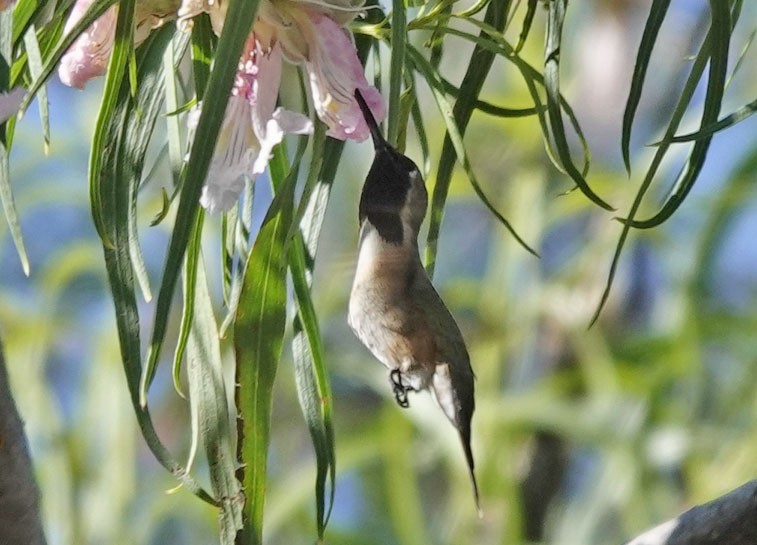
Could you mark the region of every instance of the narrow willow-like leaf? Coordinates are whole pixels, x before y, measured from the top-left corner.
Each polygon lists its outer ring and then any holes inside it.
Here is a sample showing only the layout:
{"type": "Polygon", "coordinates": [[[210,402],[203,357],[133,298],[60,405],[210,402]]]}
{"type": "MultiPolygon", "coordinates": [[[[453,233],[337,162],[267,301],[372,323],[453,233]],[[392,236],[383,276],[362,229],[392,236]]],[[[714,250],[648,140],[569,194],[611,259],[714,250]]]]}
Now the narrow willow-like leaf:
{"type": "Polygon", "coordinates": [[[295,235],[289,254],[289,264],[297,305],[292,345],[295,367],[295,375],[299,401],[315,449],[317,466],[315,489],[317,531],[319,539],[323,538],[334,501],[336,467],[334,433],[332,419],[332,397],[326,368],[325,355],[317,319],[310,292],[318,240],[338,161],[345,143],[334,140],[324,143],[325,128],[320,124],[316,130],[313,147],[313,159],[310,166],[310,176],[316,180],[313,190],[309,193],[306,210],[299,224],[300,231],[295,235]],[[326,484],[328,478],[330,490],[328,500],[326,496],[326,484]]]}
{"type": "Polygon", "coordinates": [[[203,94],[210,76],[210,69],[213,57],[213,51],[216,39],[211,27],[209,16],[206,14],[200,14],[193,19],[192,36],[192,62],[195,87],[198,100],[202,100],[203,94]]]}
{"type": "MultiPolygon", "coordinates": [[[[711,0],[712,22],[709,41],[704,46],[709,50],[710,60],[709,72],[700,127],[705,127],[717,121],[721,106],[727,74],[727,67],[730,39],[732,29],[731,12],[728,3],[720,0],[711,0]]],[[[695,141],[684,169],[668,199],[657,214],[646,220],[627,219],[632,227],[644,229],[655,227],[669,219],[685,200],[698,177],[704,164],[712,137],[711,135],[695,141]]]]}
{"type": "Polygon", "coordinates": [[[138,62],[140,85],[137,96],[132,99],[127,82],[122,82],[119,98],[108,127],[110,146],[104,149],[103,168],[110,174],[103,179],[110,181],[103,186],[102,205],[112,230],[109,234],[115,244],[111,246],[103,245],[106,268],[113,298],[122,360],[130,396],[138,423],[147,444],[159,462],[175,476],[188,490],[209,503],[216,504],[215,500],[195,482],[184,467],[177,463],[160,440],[154,428],[149,409],[140,402],[141,353],[139,315],[135,292],[133,268],[129,248],[129,216],[135,189],[139,185],[147,144],[162,107],[163,92],[162,56],[171,39],[174,29],[167,27],[152,34],[142,46],[138,55],[138,62]],[[134,114],[138,110],[142,113],[138,116],[134,114]]]}
{"type": "Polygon", "coordinates": [[[188,291],[193,291],[195,314],[187,347],[187,364],[192,406],[196,407],[199,424],[199,432],[207,455],[213,492],[220,502],[220,545],[234,545],[237,532],[242,528],[242,510],[244,499],[241,484],[236,478],[231,426],[223,374],[219,335],[201,256],[195,267],[195,282],[188,291]]]}
{"type": "MultiPolygon", "coordinates": [[[[544,77],[540,72],[513,52],[513,48],[504,38],[501,33],[484,22],[472,18],[466,21],[477,27],[486,34],[486,39],[448,26],[442,30],[447,34],[458,36],[487,50],[492,51],[513,63],[523,77],[527,90],[533,101],[538,121],[542,130],[543,139],[547,156],[557,169],[565,173],[565,169],[554,152],[550,136],[550,131],[546,115],[546,108],[536,86],[544,86],[544,77]]],[[[569,119],[583,150],[584,158],[583,173],[588,172],[589,162],[589,148],[582,130],[575,114],[569,103],[560,94],[560,104],[565,114],[569,119]]],[[[412,24],[412,28],[425,28],[412,24]]]]}
{"type": "Polygon", "coordinates": [[[538,4],[538,0],[528,0],[527,9],[518,41],[515,47],[515,53],[519,53],[525,44],[531,28],[538,4]]]}
{"type": "Polygon", "coordinates": [[[180,381],[181,365],[192,328],[195,308],[195,287],[197,280],[198,268],[201,252],[202,228],[204,221],[204,214],[202,210],[198,213],[194,228],[190,238],[186,255],[183,308],[180,330],[173,361],[173,380],[175,390],[181,397],[185,397],[180,381]]]}
{"type": "Polygon", "coordinates": [[[189,238],[198,211],[200,194],[214,152],[216,139],[224,118],[227,103],[241,51],[250,31],[260,0],[230,0],[223,30],[220,37],[212,72],[209,78],[200,115],[193,140],[203,145],[193,145],[184,175],[176,218],[163,272],[163,277],[157,299],[154,323],[143,381],[143,400],[155,373],[165,335],[171,303],[189,238]]]}
{"type": "Polygon", "coordinates": [[[414,66],[426,80],[429,85],[440,112],[445,122],[447,130],[454,147],[459,162],[466,174],[476,194],[486,207],[513,236],[522,247],[534,255],[539,256],[520,236],[504,216],[493,205],[483,191],[471,166],[458,128],[451,107],[443,94],[443,87],[429,63],[412,45],[408,44],[408,54],[414,66]]]}
{"type": "Polygon", "coordinates": [[[626,103],[623,118],[621,140],[621,149],[626,169],[630,174],[630,141],[633,123],[641,96],[647,72],[654,46],[657,41],[658,34],[667,12],[671,0],[653,0],[642,36],[635,64],[628,97],[626,103]]]}
{"type": "MultiPolygon", "coordinates": [[[[185,148],[182,144],[180,121],[178,115],[166,115],[166,129],[169,160],[174,186],[178,186],[180,178],[185,148]]],[[[181,101],[177,84],[178,74],[176,70],[177,58],[181,56],[176,54],[176,47],[173,45],[167,48],[163,59],[165,76],[165,92],[166,112],[170,113],[179,110],[181,101]]]]}
{"type": "MultiPolygon", "coordinates": [[[[445,136],[439,161],[436,180],[431,198],[431,204],[425,256],[427,273],[432,277],[434,273],[438,248],[438,241],[446,202],[456,159],[455,147],[448,131],[445,136]]],[[[477,45],[473,50],[453,111],[454,121],[459,131],[462,140],[475,107],[476,102],[493,63],[496,54],[477,45]]],[[[487,9],[484,20],[495,29],[504,30],[509,2],[491,2],[487,9]]]]}
{"type": "Polygon", "coordinates": [[[28,31],[32,25],[41,27],[49,23],[49,19],[58,14],[66,14],[75,1],[73,0],[67,0],[57,3],[52,0],[18,0],[13,7],[13,40],[14,48],[18,46],[22,38],[28,31]]]}
{"type": "MultiPolygon", "coordinates": [[[[34,25],[30,25],[29,29],[24,35],[24,45],[28,58],[29,73],[32,79],[38,79],[42,72],[43,61],[34,25]]],[[[42,86],[39,90],[36,96],[38,104],[44,144],[44,150],[46,154],[49,148],[50,138],[49,107],[46,87],[42,86]]]]}
{"type": "Polygon", "coordinates": [[[710,43],[714,38],[712,29],[709,30],[695,59],[688,77],[672,115],[664,136],[659,144],[629,211],[627,218],[619,220],[624,224],[614,252],[606,284],[596,310],[590,324],[596,322],[608,298],[617,270],[622,252],[631,229],[634,225],[636,215],[646,194],[655,178],[658,170],[671,144],[672,140],[689,105],[710,58],[710,43]]]}
{"type": "Polygon", "coordinates": [[[325,372],[325,356],[320,334],[320,330],[310,294],[310,289],[308,260],[312,261],[312,256],[306,255],[305,244],[301,237],[297,235],[289,253],[289,261],[297,304],[298,313],[295,322],[292,346],[295,365],[295,376],[300,404],[315,450],[317,467],[315,493],[316,497],[316,518],[318,537],[322,540],[333,503],[335,488],[335,456],[330,387],[325,372]],[[330,475],[330,494],[327,501],[325,490],[325,482],[330,475]]]}
{"type": "Polygon", "coordinates": [[[561,105],[559,72],[560,64],[560,50],[562,38],[562,31],[567,0],[553,0],[548,3],[547,43],[545,49],[544,83],[547,94],[547,107],[552,135],[561,165],[580,190],[586,197],[597,205],[607,210],[614,210],[612,206],[607,203],[595,193],[586,180],[583,173],[578,170],[573,162],[564,125],[562,118],[563,112],[561,105]]]}
{"type": "MultiPolygon", "coordinates": [[[[111,247],[113,243],[108,236],[112,228],[105,223],[111,220],[104,215],[102,200],[103,169],[102,164],[105,149],[110,143],[108,139],[108,131],[118,98],[128,58],[133,48],[134,15],[136,0],[124,0],[119,5],[118,15],[112,52],[108,66],[100,109],[94,131],[90,154],[88,173],[90,188],[90,198],[92,218],[96,229],[104,245],[111,247]]],[[[143,275],[137,272],[137,278],[142,282],[143,275]]]]}
{"type": "MultiPolygon", "coordinates": [[[[490,4],[492,0],[478,0],[472,5],[463,11],[458,13],[457,16],[464,18],[470,18],[476,15],[490,4]]],[[[505,0],[510,4],[511,0],[505,0]]]]}
{"type": "Polygon", "coordinates": [[[417,90],[413,74],[408,71],[406,77],[406,86],[415,96],[412,104],[411,113],[411,117],[416,130],[418,143],[420,147],[422,157],[421,170],[425,178],[429,175],[431,166],[429,144],[421,109],[417,95],[417,90]]]}
{"type": "Polygon", "coordinates": [[[681,143],[701,140],[711,136],[718,132],[728,128],[746,119],[757,112],[757,100],[754,100],[718,121],[693,132],[673,137],[668,141],[674,143],[681,143]]]}
{"type": "MultiPolygon", "coordinates": [[[[29,275],[30,267],[16,208],[10,185],[9,159],[9,140],[7,132],[8,123],[1,123],[0,128],[0,199],[13,242],[15,246],[24,274],[29,275]]],[[[0,56],[0,91],[7,92],[10,87],[10,67],[12,59],[12,10],[7,9],[0,14],[0,56]]]]}
{"type": "MultiPolygon", "coordinates": [[[[258,234],[246,265],[234,327],[234,342],[236,357],[236,402],[238,413],[238,454],[240,466],[237,476],[242,482],[246,497],[243,512],[242,544],[262,545],[262,532],[268,446],[270,439],[270,419],[273,387],[280,357],[286,321],[286,239],[292,219],[296,172],[293,168],[279,188],[258,234]]],[[[271,178],[276,176],[275,157],[271,163],[271,178]]],[[[283,155],[279,144],[276,154],[283,155]]]]}
{"type": "Polygon", "coordinates": [[[233,323],[239,300],[243,278],[243,269],[248,257],[250,249],[250,236],[252,221],[252,211],[255,192],[253,183],[247,183],[245,189],[241,207],[236,207],[236,213],[234,223],[228,226],[229,238],[225,247],[229,253],[228,261],[230,280],[229,288],[225,288],[225,300],[227,308],[227,314],[221,325],[220,333],[222,338],[226,337],[226,332],[233,323]]]}
{"type": "MultiPolygon", "coordinates": [[[[496,117],[511,118],[516,118],[532,116],[537,114],[537,109],[533,107],[521,108],[509,108],[495,105],[477,98],[474,102],[474,108],[479,111],[496,117]]],[[[460,97],[461,89],[444,78],[440,78],[444,86],[444,91],[456,98],[460,97]]],[[[541,110],[546,111],[546,107],[541,110]]]]}
{"type": "Polygon", "coordinates": [[[392,4],[391,29],[391,47],[388,120],[387,139],[392,145],[397,145],[400,126],[400,96],[403,78],[402,73],[404,63],[407,38],[406,17],[405,8],[403,0],[393,0],[392,4]]]}

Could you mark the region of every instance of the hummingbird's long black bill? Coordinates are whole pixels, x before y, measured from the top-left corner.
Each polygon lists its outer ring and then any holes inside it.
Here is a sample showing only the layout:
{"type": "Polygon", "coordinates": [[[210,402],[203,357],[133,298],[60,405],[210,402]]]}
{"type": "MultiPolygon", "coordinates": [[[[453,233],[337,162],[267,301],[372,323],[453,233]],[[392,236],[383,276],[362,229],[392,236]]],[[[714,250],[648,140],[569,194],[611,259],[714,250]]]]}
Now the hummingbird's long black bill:
{"type": "Polygon", "coordinates": [[[360,108],[363,116],[370,130],[375,150],[377,151],[389,147],[388,143],[384,138],[381,133],[378,125],[373,114],[359,90],[360,89],[355,89],[355,97],[360,108]]]}

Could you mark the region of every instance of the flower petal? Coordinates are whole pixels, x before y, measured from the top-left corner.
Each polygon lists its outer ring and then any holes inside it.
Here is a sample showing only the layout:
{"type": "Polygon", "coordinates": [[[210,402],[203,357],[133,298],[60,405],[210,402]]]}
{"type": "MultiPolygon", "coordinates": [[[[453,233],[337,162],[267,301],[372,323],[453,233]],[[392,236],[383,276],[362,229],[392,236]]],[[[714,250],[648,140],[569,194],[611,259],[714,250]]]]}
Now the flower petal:
{"type": "Polygon", "coordinates": [[[311,134],[313,130],[313,125],[311,120],[304,115],[288,111],[278,107],[267,122],[264,136],[260,139],[260,150],[253,166],[253,174],[257,175],[264,172],[271,157],[274,146],[282,141],[285,134],[311,134]]]}
{"type": "Polygon", "coordinates": [[[308,14],[311,24],[310,28],[302,27],[310,46],[309,56],[306,66],[309,76],[313,98],[317,114],[329,127],[328,135],[341,140],[348,138],[363,142],[371,133],[353,96],[358,88],[379,123],[387,116],[383,99],[378,91],[367,82],[354,46],[345,30],[326,14],[311,10],[308,14]]]}
{"type": "Polygon", "coordinates": [[[4,122],[12,116],[16,114],[26,93],[26,89],[22,87],[18,87],[6,93],[0,93],[0,123],[4,122]]]}
{"type": "Polygon", "coordinates": [[[238,96],[231,96],[227,104],[224,121],[218,137],[207,175],[200,202],[210,213],[225,212],[232,208],[244,187],[245,176],[249,174],[260,150],[260,145],[253,130],[251,118],[251,106],[247,100],[238,96]]]}
{"type": "MultiPolygon", "coordinates": [[[[81,34],[62,58],[58,71],[60,79],[65,85],[82,89],[89,80],[105,73],[114,42],[117,17],[117,6],[112,6],[85,31],[81,34]]],[[[68,33],[81,19],[92,4],[94,0],[77,0],[69,18],[66,23],[64,32],[68,33]]]]}

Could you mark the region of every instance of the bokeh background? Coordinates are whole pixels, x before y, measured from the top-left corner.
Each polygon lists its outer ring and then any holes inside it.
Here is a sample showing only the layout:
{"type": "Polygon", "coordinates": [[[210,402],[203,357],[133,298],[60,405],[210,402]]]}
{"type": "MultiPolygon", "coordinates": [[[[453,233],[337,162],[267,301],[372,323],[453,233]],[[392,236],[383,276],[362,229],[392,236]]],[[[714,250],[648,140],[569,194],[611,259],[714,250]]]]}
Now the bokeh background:
{"type": "MultiPolygon", "coordinates": [[[[325,341],[334,396],[338,468],[336,502],[326,541],[333,544],[555,543],[584,545],[618,543],[696,503],[706,501],[757,476],[757,126],[751,118],[716,136],[700,179],[680,211],[659,229],[631,234],[608,304],[595,326],[588,327],[604,286],[620,226],[611,213],[594,208],[548,161],[535,117],[505,120],[475,113],[466,137],[472,164],[493,202],[542,257],[527,254],[477,200],[462,172],[456,173],[443,227],[435,282],[465,334],[478,380],[473,442],[485,517],[477,521],[458,437],[426,394],[412,396],[408,411],[395,406],[383,367],[358,343],[346,326],[346,308],[355,260],[358,194],[371,159],[370,144],[348,143],[335,185],[316,265],[314,294],[325,341]]],[[[87,156],[102,83],[93,81],[83,93],[54,82],[49,85],[52,139],[46,155],[34,106],[19,124],[11,157],[12,182],[31,263],[31,277],[24,277],[5,224],[0,222],[0,328],[17,402],[24,417],[42,495],[44,521],[50,545],[217,543],[216,512],[184,490],[153,460],[140,438],[125,385],[100,246],[88,212],[87,156]]],[[[650,2],[597,0],[571,4],[563,50],[563,91],[575,109],[592,150],[591,185],[625,215],[668,116],[707,23],[707,2],[674,1],[655,53],[632,142],[633,172],[627,176],[620,156],[620,126],[636,51],[650,2]]],[[[286,345],[275,388],[265,537],[270,544],[313,543],[315,536],[313,489],[316,461],[297,401],[289,349],[286,345]]],[[[168,226],[148,226],[161,207],[160,189],[171,184],[158,136],[153,152],[155,164],[140,198],[141,236],[153,285],[157,285],[168,242],[168,226]]],[[[745,1],[732,46],[732,67],[744,55],[726,93],[723,111],[728,113],[756,98],[757,53],[750,47],[757,24],[757,6],[745,1]]],[[[162,365],[151,400],[159,433],[176,454],[190,451],[188,403],[174,392],[169,365],[162,365]]],[[[489,102],[527,108],[529,97],[515,70],[499,58],[481,95],[489,102]]],[[[663,167],[641,215],[657,210],[685,157],[686,144],[663,167]]],[[[442,65],[449,80],[460,80],[471,48],[451,38],[442,65]]],[[[216,217],[209,222],[205,257],[220,301],[219,261],[213,230],[219,223],[216,217]]],[[[432,154],[439,154],[444,126],[423,99],[432,154]]],[[[255,187],[258,222],[270,196],[265,177],[255,187]]],[[[539,66],[541,41],[531,38],[523,56],[539,66]]],[[[421,158],[410,130],[407,154],[421,158]]],[[[205,471],[201,454],[194,463],[202,481],[205,471]]],[[[532,33],[543,27],[544,13],[538,13],[532,33]]],[[[696,129],[694,115],[684,129],[696,129]]]]}

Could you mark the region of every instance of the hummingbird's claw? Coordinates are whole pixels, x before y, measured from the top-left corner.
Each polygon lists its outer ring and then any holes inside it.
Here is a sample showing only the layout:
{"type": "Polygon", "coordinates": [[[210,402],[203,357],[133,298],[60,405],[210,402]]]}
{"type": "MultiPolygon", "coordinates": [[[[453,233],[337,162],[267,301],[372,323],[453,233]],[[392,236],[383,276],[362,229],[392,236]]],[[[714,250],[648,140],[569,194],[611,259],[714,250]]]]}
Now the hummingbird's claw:
{"type": "Polygon", "coordinates": [[[409,408],[409,402],[407,398],[407,392],[413,389],[413,388],[404,384],[402,380],[402,372],[398,369],[393,369],[389,375],[396,401],[401,408],[409,408]]]}

